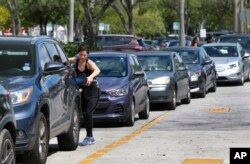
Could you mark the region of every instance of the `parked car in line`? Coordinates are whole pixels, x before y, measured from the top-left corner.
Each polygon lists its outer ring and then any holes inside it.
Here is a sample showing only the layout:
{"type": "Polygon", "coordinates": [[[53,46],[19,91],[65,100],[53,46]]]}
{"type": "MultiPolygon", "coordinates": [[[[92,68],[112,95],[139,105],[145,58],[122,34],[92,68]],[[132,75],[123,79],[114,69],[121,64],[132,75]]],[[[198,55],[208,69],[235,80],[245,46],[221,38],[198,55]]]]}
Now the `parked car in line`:
{"type": "Polygon", "coordinates": [[[129,126],[133,126],[135,119],[135,115],[138,114],[140,119],[148,119],[149,115],[150,106],[149,105],[149,90],[146,78],[141,66],[138,61],[136,56],[131,54],[118,52],[97,52],[90,54],[90,59],[94,61],[100,69],[101,71],[97,78],[100,86],[101,92],[99,103],[95,111],[94,116],[94,121],[116,121],[123,122],[129,126]]]}
{"type": "Polygon", "coordinates": [[[190,78],[191,80],[190,85],[191,93],[197,95],[201,97],[205,97],[207,92],[208,91],[215,92],[216,90],[216,81],[217,75],[214,62],[210,58],[202,47],[172,47],[174,48],[170,48],[162,49],[168,51],[173,51],[177,52],[180,57],[182,58],[183,62],[187,65],[189,70],[190,70],[190,78]]]}
{"type": "Polygon", "coordinates": [[[11,102],[10,95],[8,91],[1,85],[0,86],[0,158],[1,164],[15,164],[16,162],[15,144],[16,138],[16,124],[15,117],[13,109],[11,102]]]}
{"type": "Polygon", "coordinates": [[[132,35],[111,34],[110,34],[105,34],[101,35],[98,35],[96,41],[97,47],[106,51],[138,51],[149,50],[153,50],[154,48],[150,45],[146,44],[142,38],[132,35]]]}
{"type": "MultiPolygon", "coordinates": [[[[162,44],[162,48],[171,47],[179,47],[180,45],[180,40],[171,40],[167,41],[162,44]]],[[[186,40],[185,45],[187,47],[189,47],[191,45],[191,41],[190,40],[186,40]]]]}
{"type": "Polygon", "coordinates": [[[79,89],[74,81],[74,70],[69,64],[65,55],[58,42],[50,37],[44,36],[30,37],[4,36],[0,38],[0,81],[9,89],[15,114],[17,135],[16,138],[16,149],[17,153],[22,155],[24,163],[41,164],[45,164],[47,158],[49,142],[49,138],[57,137],[58,145],[61,150],[75,150],[78,146],[80,123],[79,111],[80,93],[75,90],[79,89]],[[53,61],[55,55],[59,56],[61,60],[53,61]]]}
{"type": "Polygon", "coordinates": [[[225,35],[222,35],[218,37],[218,42],[222,42],[237,43],[237,42],[241,44],[242,47],[246,50],[247,50],[248,53],[250,53],[250,34],[229,34],[225,35]]]}
{"type": "Polygon", "coordinates": [[[186,66],[178,54],[174,52],[160,51],[145,51],[136,53],[139,61],[143,67],[148,79],[149,89],[149,95],[150,103],[167,103],[167,109],[174,110],[176,107],[176,101],[180,101],[185,104],[189,104],[191,100],[191,96],[189,84],[189,79],[188,70],[186,66]]]}
{"type": "Polygon", "coordinates": [[[249,80],[250,69],[249,66],[249,53],[247,53],[239,43],[209,43],[211,44],[207,44],[203,45],[203,47],[207,53],[215,63],[216,69],[218,75],[217,82],[236,82],[240,84],[240,85],[244,85],[245,80],[249,80]]]}

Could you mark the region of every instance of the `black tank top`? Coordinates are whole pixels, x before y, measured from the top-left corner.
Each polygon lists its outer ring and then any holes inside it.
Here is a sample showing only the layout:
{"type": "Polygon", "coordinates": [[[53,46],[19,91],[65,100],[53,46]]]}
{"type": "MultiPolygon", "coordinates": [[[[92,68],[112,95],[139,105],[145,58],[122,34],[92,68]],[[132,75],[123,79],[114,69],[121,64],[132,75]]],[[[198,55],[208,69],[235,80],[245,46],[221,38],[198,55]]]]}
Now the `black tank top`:
{"type": "Polygon", "coordinates": [[[88,58],[86,62],[84,71],[80,71],[78,68],[78,65],[79,59],[77,59],[76,64],[76,73],[78,74],[85,73],[86,77],[90,76],[93,72],[93,70],[88,69],[87,66],[88,58]]]}

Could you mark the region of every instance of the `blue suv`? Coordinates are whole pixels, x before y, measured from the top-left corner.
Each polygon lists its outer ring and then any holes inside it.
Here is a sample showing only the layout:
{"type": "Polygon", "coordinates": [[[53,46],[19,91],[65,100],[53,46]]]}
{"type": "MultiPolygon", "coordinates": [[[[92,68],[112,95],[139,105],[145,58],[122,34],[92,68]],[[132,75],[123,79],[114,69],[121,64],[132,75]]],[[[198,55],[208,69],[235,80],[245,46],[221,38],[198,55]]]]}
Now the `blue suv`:
{"type": "Polygon", "coordinates": [[[78,91],[76,83],[74,83],[74,70],[68,62],[64,52],[57,41],[47,36],[31,37],[24,37],[4,36],[0,38],[0,82],[4,84],[9,89],[16,119],[16,150],[17,154],[22,154],[24,163],[42,164],[46,163],[48,151],[49,139],[55,137],[58,139],[58,145],[61,150],[74,150],[77,148],[79,140],[80,120],[80,113],[79,109],[80,105],[80,94],[78,91]]]}

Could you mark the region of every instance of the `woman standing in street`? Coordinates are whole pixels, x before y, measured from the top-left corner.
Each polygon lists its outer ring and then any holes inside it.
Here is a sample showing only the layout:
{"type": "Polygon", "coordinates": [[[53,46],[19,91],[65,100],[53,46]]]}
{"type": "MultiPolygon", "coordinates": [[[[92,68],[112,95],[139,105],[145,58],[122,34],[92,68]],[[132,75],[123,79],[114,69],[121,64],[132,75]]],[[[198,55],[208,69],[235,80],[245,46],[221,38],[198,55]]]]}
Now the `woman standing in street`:
{"type": "Polygon", "coordinates": [[[82,90],[81,96],[82,98],[82,111],[84,118],[84,124],[87,132],[86,136],[82,142],[80,142],[80,146],[85,146],[90,145],[95,143],[95,140],[93,136],[93,114],[99,100],[100,92],[99,88],[98,83],[95,79],[95,78],[100,72],[100,70],[97,66],[92,60],[88,59],[89,51],[87,47],[85,45],[81,44],[78,48],[78,54],[74,57],[69,58],[70,63],[75,63],[76,75],[85,74],[87,79],[86,78],[86,83],[81,85],[80,86],[82,90]]]}

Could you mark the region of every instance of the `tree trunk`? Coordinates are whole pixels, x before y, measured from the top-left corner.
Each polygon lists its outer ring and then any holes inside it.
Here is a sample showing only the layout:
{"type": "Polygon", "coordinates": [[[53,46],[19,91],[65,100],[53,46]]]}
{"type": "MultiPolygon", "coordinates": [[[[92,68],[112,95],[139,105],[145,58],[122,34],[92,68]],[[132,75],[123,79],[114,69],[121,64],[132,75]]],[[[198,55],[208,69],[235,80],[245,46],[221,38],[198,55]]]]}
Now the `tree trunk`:
{"type": "Polygon", "coordinates": [[[19,30],[21,26],[21,22],[20,21],[18,8],[17,1],[15,0],[9,0],[7,1],[9,6],[9,7],[11,11],[12,19],[12,31],[13,35],[17,35],[19,34],[19,30]]]}

